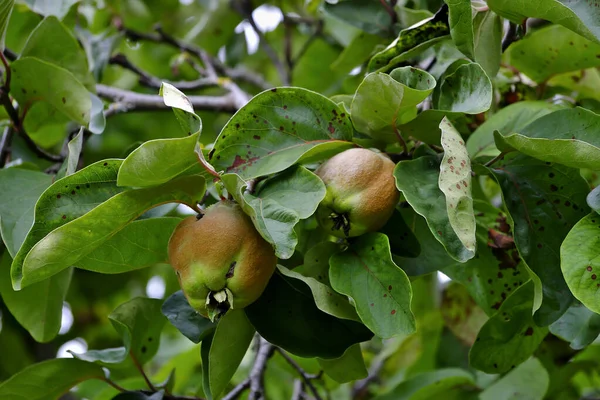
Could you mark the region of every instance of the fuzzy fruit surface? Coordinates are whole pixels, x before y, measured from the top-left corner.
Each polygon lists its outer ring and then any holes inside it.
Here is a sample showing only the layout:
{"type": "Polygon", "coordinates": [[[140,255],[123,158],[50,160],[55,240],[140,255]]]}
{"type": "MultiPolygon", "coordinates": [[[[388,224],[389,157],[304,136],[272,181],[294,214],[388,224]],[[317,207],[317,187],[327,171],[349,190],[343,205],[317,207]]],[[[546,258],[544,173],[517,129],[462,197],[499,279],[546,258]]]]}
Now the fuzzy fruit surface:
{"type": "Polygon", "coordinates": [[[319,167],[315,173],[323,180],[327,189],[326,196],[317,209],[317,218],[321,226],[333,235],[342,238],[359,236],[365,233],[379,230],[390,218],[399,200],[399,193],[396,187],[393,172],[395,166],[393,162],[384,155],[367,149],[358,148],[345,151],[334,156],[319,167]]]}
{"type": "Polygon", "coordinates": [[[170,263],[177,273],[180,285],[191,306],[206,318],[208,314],[206,304],[209,293],[215,293],[227,288],[233,294],[233,303],[230,308],[240,309],[249,305],[260,297],[276,267],[277,261],[272,246],[261,237],[248,217],[237,204],[229,201],[221,201],[207,209],[203,217],[199,220],[194,216],[186,218],[177,226],[170,239],[168,249],[170,263]]]}

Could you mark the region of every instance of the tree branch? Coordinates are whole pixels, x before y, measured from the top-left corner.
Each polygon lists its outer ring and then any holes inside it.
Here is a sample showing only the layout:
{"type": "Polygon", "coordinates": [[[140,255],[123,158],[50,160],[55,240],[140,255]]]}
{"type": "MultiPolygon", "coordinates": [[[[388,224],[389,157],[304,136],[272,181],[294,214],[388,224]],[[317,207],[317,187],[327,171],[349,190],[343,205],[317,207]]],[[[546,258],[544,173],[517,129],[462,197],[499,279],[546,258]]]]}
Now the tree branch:
{"type": "Polygon", "coordinates": [[[380,372],[384,365],[384,359],[379,359],[375,360],[371,366],[369,373],[367,377],[355,383],[352,390],[353,398],[363,398],[367,394],[368,386],[373,382],[377,380],[380,372]]]}
{"type": "Polygon", "coordinates": [[[251,391],[248,397],[248,400],[264,400],[264,387],[263,380],[268,361],[276,348],[257,334],[258,344],[257,354],[252,368],[250,372],[249,377],[239,384],[222,398],[221,400],[236,400],[246,389],[250,388],[251,391]]]}
{"type": "Polygon", "coordinates": [[[9,125],[7,125],[4,130],[2,137],[0,141],[0,168],[4,167],[6,163],[11,150],[12,142],[14,135],[14,129],[9,125]]]}
{"type": "Polygon", "coordinates": [[[317,390],[313,384],[311,380],[320,378],[322,371],[316,375],[308,374],[297,362],[281,349],[277,349],[282,356],[299,374],[302,379],[306,385],[311,391],[313,395],[316,400],[322,400],[317,390]]]}
{"type": "MultiPolygon", "coordinates": [[[[148,111],[170,109],[164,103],[162,96],[137,93],[135,92],[116,88],[109,86],[98,84],[96,87],[97,95],[103,98],[114,102],[105,112],[106,117],[119,113],[135,111],[148,111]]],[[[247,98],[244,98],[238,94],[231,92],[222,96],[188,96],[188,98],[196,110],[207,110],[229,112],[235,112],[247,102],[247,98]]]]}
{"type": "Polygon", "coordinates": [[[143,367],[132,352],[130,352],[130,355],[133,362],[135,366],[138,370],[142,376],[148,387],[152,392],[156,392],[157,390],[156,389],[146,374],[143,368],[143,367]]]}
{"type": "Polygon", "coordinates": [[[209,55],[201,49],[193,45],[182,42],[165,33],[159,26],[156,34],[142,33],[126,28],[121,28],[121,31],[130,39],[136,41],[143,40],[158,43],[164,43],[183,51],[191,54],[203,61],[209,60],[216,71],[230,78],[235,81],[243,81],[264,90],[274,87],[261,76],[244,68],[237,67],[231,68],[225,65],[218,59],[209,55]]]}

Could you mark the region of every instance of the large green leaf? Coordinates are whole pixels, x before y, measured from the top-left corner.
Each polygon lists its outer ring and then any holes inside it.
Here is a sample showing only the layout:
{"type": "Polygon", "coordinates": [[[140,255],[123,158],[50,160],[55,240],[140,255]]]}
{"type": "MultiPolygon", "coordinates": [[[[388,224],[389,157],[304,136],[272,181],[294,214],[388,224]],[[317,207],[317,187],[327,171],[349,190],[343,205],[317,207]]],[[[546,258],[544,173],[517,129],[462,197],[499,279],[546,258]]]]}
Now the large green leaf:
{"type": "Polygon", "coordinates": [[[10,18],[14,4],[14,0],[1,0],[0,3],[0,51],[4,51],[5,47],[5,41],[6,31],[10,18]]]}
{"type": "Polygon", "coordinates": [[[544,19],[561,25],[589,39],[600,43],[600,25],[597,24],[600,19],[600,11],[597,6],[597,2],[585,1],[553,0],[533,0],[521,2],[516,2],[513,0],[488,0],[487,3],[490,8],[500,15],[516,23],[520,24],[528,17],[544,19]]]}
{"type": "Polygon", "coordinates": [[[563,274],[569,288],[575,297],[579,300],[588,308],[594,312],[600,313],[600,298],[598,290],[600,283],[597,283],[598,274],[597,270],[600,269],[600,264],[598,256],[599,248],[600,217],[597,213],[593,212],[578,222],[568,234],[562,243],[560,250],[561,266],[563,274]]]}
{"type": "Polygon", "coordinates": [[[474,344],[471,349],[469,357],[471,366],[484,372],[492,374],[504,373],[527,360],[537,348],[548,332],[547,328],[538,326],[534,323],[532,314],[534,293],[534,284],[530,281],[514,291],[503,303],[496,314],[491,317],[481,329],[474,344]]]}
{"type": "Polygon", "coordinates": [[[252,194],[246,192],[246,183],[236,174],[223,174],[223,182],[228,190],[251,218],[255,226],[264,239],[273,245],[277,256],[282,259],[287,259],[291,257],[298,242],[298,237],[293,227],[302,219],[306,219],[313,214],[326,193],[325,187],[322,181],[313,173],[301,166],[295,166],[265,181],[261,182],[252,194]]]}
{"type": "Polygon", "coordinates": [[[71,280],[72,272],[71,268],[63,271],[47,280],[32,285],[19,291],[14,291],[11,285],[10,270],[11,258],[8,253],[4,253],[0,262],[0,294],[4,303],[10,312],[15,318],[31,335],[37,342],[48,342],[55,338],[59,331],[61,326],[63,306],[71,280]]]}
{"type": "Polygon", "coordinates": [[[195,343],[199,343],[215,326],[208,318],[204,318],[190,306],[182,291],[180,290],[169,297],[163,304],[161,310],[163,314],[167,317],[171,324],[175,326],[183,335],[195,343]]]}
{"type": "Polygon", "coordinates": [[[491,170],[502,190],[504,202],[514,223],[514,240],[520,255],[532,271],[541,279],[544,299],[541,307],[536,313],[536,323],[544,327],[557,320],[567,309],[573,300],[573,296],[566,283],[561,270],[560,256],[556,250],[560,248],[562,242],[574,225],[590,211],[585,202],[588,186],[581,176],[578,170],[554,164],[546,163],[521,155],[508,160],[504,166],[491,170]]]}
{"type": "Polygon", "coordinates": [[[500,151],[495,147],[494,140],[494,132],[499,131],[504,134],[508,134],[514,132],[519,132],[528,125],[537,119],[545,115],[563,108],[563,107],[543,101],[522,101],[510,105],[501,109],[490,117],[469,136],[467,140],[467,149],[472,158],[480,156],[496,156],[500,151]]]}
{"type": "Polygon", "coordinates": [[[368,374],[359,344],[356,344],[349,347],[341,358],[326,360],[328,359],[317,359],[321,367],[326,374],[337,382],[344,383],[366,378],[368,374]]]}
{"type": "Polygon", "coordinates": [[[600,126],[600,115],[580,107],[572,109],[560,110],[540,118],[528,125],[519,133],[505,134],[495,133],[496,144],[500,150],[510,150],[515,149],[520,152],[543,161],[554,162],[576,168],[587,168],[595,170],[600,169],[600,138],[597,133],[600,126]]]}
{"type": "Polygon", "coordinates": [[[12,75],[11,86],[11,93],[20,104],[26,104],[30,105],[38,101],[46,102],[72,120],[85,126],[90,120],[92,101],[89,93],[85,86],[69,71],[46,61],[33,57],[23,57],[11,64],[12,75]]]}
{"type": "Polygon", "coordinates": [[[439,189],[440,159],[435,156],[424,156],[413,160],[400,162],[396,165],[394,173],[397,187],[404,195],[407,201],[417,213],[425,217],[431,231],[439,242],[443,244],[447,251],[454,259],[463,262],[473,257],[474,253],[465,247],[457,235],[449,221],[444,193],[439,189]]]}
{"type": "Polygon", "coordinates": [[[119,170],[117,181],[118,186],[145,187],[158,185],[166,182],[195,166],[198,162],[198,156],[195,151],[199,136],[199,131],[190,136],[182,138],[159,139],[147,141],[128,155],[119,170]]]}
{"type": "Polygon", "coordinates": [[[458,49],[466,56],[472,60],[475,60],[474,43],[474,31],[471,4],[471,0],[443,0],[448,5],[449,13],[449,23],[451,36],[454,43],[458,49]]]}
{"type": "Polygon", "coordinates": [[[271,89],[256,96],[233,116],[221,132],[215,143],[210,161],[217,171],[224,171],[239,174],[242,178],[247,179],[282,171],[298,161],[323,159],[350,148],[353,129],[345,110],[330,100],[314,92],[299,88],[288,87],[271,89]]]}
{"type": "Polygon", "coordinates": [[[54,16],[50,16],[41,21],[29,37],[26,44],[21,53],[20,58],[30,57],[34,57],[67,70],[71,72],[75,78],[89,90],[95,92],[95,81],[89,69],[86,54],[71,31],[54,16]]]}
{"type": "Polygon", "coordinates": [[[475,235],[475,218],[473,210],[473,204],[471,178],[472,171],[469,157],[463,139],[450,122],[445,118],[440,122],[441,140],[444,151],[444,155],[440,165],[439,187],[446,197],[446,210],[450,224],[460,241],[469,252],[475,253],[476,244],[475,235]]]}
{"type": "Polygon", "coordinates": [[[456,388],[465,388],[474,387],[475,383],[473,375],[467,371],[455,368],[448,368],[429,372],[422,373],[404,381],[387,393],[373,398],[376,400],[423,400],[443,397],[456,388]]]}
{"type": "Polygon", "coordinates": [[[514,369],[485,389],[480,395],[480,400],[510,400],[514,399],[525,400],[540,400],[544,399],[550,383],[550,378],[548,373],[541,362],[535,358],[531,358],[514,369]]]}
{"type": "Polygon", "coordinates": [[[323,10],[329,15],[356,27],[367,33],[375,35],[389,35],[392,23],[390,15],[381,5],[369,0],[356,0],[351,2],[343,1],[336,4],[324,3],[323,10]]]}
{"type": "Polygon", "coordinates": [[[361,324],[354,321],[338,319],[318,309],[315,304],[309,288],[305,283],[300,280],[282,276],[276,273],[271,279],[266,289],[258,300],[245,309],[247,316],[260,335],[270,342],[292,353],[302,357],[317,357],[328,359],[341,357],[348,347],[359,342],[369,340],[373,334],[361,324]]]}
{"type": "Polygon", "coordinates": [[[52,400],[57,399],[67,392],[73,387],[85,380],[94,379],[105,380],[104,372],[100,366],[95,364],[75,359],[63,358],[49,360],[29,366],[15,375],[0,384],[0,398],[15,400],[52,400]]]}
{"type": "Polygon", "coordinates": [[[582,350],[593,342],[600,334],[600,315],[591,311],[586,307],[578,304],[570,307],[564,315],[558,320],[549,326],[550,332],[554,335],[570,343],[571,348],[578,350],[582,350]]]}
{"type": "Polygon", "coordinates": [[[13,256],[17,253],[27,234],[33,222],[35,203],[44,190],[52,183],[52,176],[41,172],[17,168],[0,169],[0,233],[9,253],[13,256]]]}
{"type": "MultiPolygon", "coordinates": [[[[208,375],[209,388],[213,398],[219,398],[221,393],[224,391],[241,362],[253,338],[255,331],[243,310],[231,310],[222,317],[218,323],[211,342],[208,357],[208,365],[203,365],[203,372],[208,375]]],[[[204,341],[202,346],[205,346],[204,341]]]]}
{"type": "Polygon", "coordinates": [[[509,63],[530,78],[537,82],[542,82],[554,75],[561,73],[583,69],[600,65],[600,60],[597,56],[600,52],[600,43],[595,43],[560,25],[552,25],[536,31],[511,45],[507,51],[509,63]]]}
{"type": "Polygon", "coordinates": [[[404,67],[393,70],[390,74],[376,73],[367,75],[356,91],[351,107],[352,120],[357,131],[364,133],[377,140],[389,143],[397,142],[399,133],[396,127],[413,118],[416,113],[416,106],[424,100],[433,90],[436,84],[435,78],[426,72],[412,67],[404,67]]]}
{"type": "MultiPolygon", "coordinates": [[[[454,124],[458,128],[460,123],[465,124],[460,120],[464,120],[464,114],[440,110],[428,109],[418,114],[416,118],[400,126],[399,129],[403,136],[410,136],[417,140],[421,141],[427,144],[436,145],[441,145],[441,138],[439,126],[443,118],[446,118],[454,124]]],[[[466,130],[461,127],[460,131],[464,132],[466,130]]]]}
{"type": "Polygon", "coordinates": [[[384,42],[382,37],[364,32],[361,32],[353,37],[349,45],[345,47],[336,60],[331,65],[332,70],[339,74],[347,74],[355,67],[365,62],[372,54],[375,47],[384,42]]]}
{"type": "Polygon", "coordinates": [[[407,276],[392,260],[388,240],[386,236],[380,233],[371,233],[362,236],[352,241],[349,248],[344,252],[333,255],[330,259],[330,266],[329,275],[332,286],[336,291],[352,298],[358,314],[365,325],[381,338],[388,338],[401,335],[408,335],[414,332],[416,328],[416,323],[411,308],[412,289],[407,276]]]}
{"type": "Polygon", "coordinates": [[[473,22],[474,38],[474,49],[475,61],[478,62],[486,73],[488,77],[493,78],[497,75],[500,65],[502,53],[502,48],[501,44],[503,36],[503,29],[502,20],[497,14],[490,10],[479,12],[475,15],[473,22]]]}
{"type": "Polygon", "coordinates": [[[369,62],[368,67],[368,72],[387,72],[399,66],[405,61],[415,56],[444,39],[450,34],[450,29],[448,23],[448,12],[447,7],[443,7],[436,15],[416,25],[403,30],[399,34],[398,38],[383,50],[373,56],[369,62]]]}
{"type": "Polygon", "coordinates": [[[476,63],[468,63],[459,66],[450,74],[441,78],[439,98],[435,108],[446,111],[473,114],[477,114],[487,111],[490,107],[492,102],[493,92],[492,83],[481,66],[476,63]]]}
{"type": "Polygon", "coordinates": [[[169,217],[160,217],[133,221],[96,248],[75,263],[76,268],[108,274],[122,273],[151,266],[158,263],[168,263],[168,256],[167,251],[169,239],[176,226],[181,222],[181,218],[169,217]]]}

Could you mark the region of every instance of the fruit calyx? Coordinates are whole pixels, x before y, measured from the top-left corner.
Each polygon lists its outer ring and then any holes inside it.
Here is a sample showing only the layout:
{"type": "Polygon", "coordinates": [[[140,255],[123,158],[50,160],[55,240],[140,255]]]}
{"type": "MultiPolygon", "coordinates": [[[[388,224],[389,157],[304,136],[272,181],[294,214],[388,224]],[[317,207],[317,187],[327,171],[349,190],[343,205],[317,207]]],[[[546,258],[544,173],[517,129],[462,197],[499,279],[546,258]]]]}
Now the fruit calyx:
{"type": "Polygon", "coordinates": [[[229,289],[225,288],[219,291],[210,291],[206,299],[206,308],[209,318],[212,322],[216,322],[229,311],[229,309],[233,308],[233,294],[229,289]]]}
{"type": "Polygon", "coordinates": [[[342,230],[347,238],[348,238],[351,227],[349,218],[348,213],[340,213],[332,212],[329,216],[333,223],[331,230],[334,231],[342,230]]]}

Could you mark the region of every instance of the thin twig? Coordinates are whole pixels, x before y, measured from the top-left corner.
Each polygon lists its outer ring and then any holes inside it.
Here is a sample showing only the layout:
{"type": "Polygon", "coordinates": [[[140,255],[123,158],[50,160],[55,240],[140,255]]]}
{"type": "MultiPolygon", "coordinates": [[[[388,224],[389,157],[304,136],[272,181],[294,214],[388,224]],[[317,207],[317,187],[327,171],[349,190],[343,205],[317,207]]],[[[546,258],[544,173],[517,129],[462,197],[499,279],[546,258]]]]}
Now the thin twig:
{"type": "Polygon", "coordinates": [[[157,390],[149,379],[144,370],[142,366],[137,359],[133,353],[134,352],[130,352],[130,355],[133,362],[136,368],[140,373],[145,381],[148,387],[151,391],[156,392],[157,390]]]}
{"type": "Polygon", "coordinates": [[[136,41],[143,40],[158,43],[164,43],[195,56],[201,60],[210,60],[216,71],[230,78],[235,81],[243,81],[264,90],[274,87],[260,75],[241,67],[230,68],[222,63],[216,57],[212,57],[198,47],[180,41],[166,34],[162,29],[159,34],[142,33],[126,28],[122,28],[122,32],[130,39],[136,41]]]}
{"type": "Polygon", "coordinates": [[[108,378],[104,377],[102,380],[117,390],[121,392],[126,392],[127,390],[108,378]]]}
{"type": "Polygon", "coordinates": [[[264,393],[264,376],[268,360],[273,354],[275,347],[261,337],[259,337],[259,346],[256,358],[252,369],[249,376],[250,382],[250,394],[247,400],[262,400],[265,398],[264,393]]]}
{"type": "Polygon", "coordinates": [[[11,76],[11,69],[9,65],[6,57],[3,52],[0,52],[0,59],[5,69],[5,75],[4,88],[6,89],[10,88],[11,76]]]}
{"type": "Polygon", "coordinates": [[[252,6],[250,0],[243,0],[241,1],[233,2],[233,6],[248,22],[258,37],[259,39],[259,45],[265,52],[277,70],[283,85],[290,85],[290,77],[286,69],[273,48],[268,42],[262,32],[258,27],[252,15],[252,6]]]}
{"type": "Polygon", "coordinates": [[[312,383],[312,379],[318,379],[321,375],[321,373],[315,375],[309,374],[292,358],[284,351],[280,349],[278,349],[279,352],[286,361],[297,371],[304,382],[313,394],[316,400],[320,400],[321,398],[316,388],[312,383]]]}
{"type": "Polygon", "coordinates": [[[176,81],[162,80],[149,74],[133,64],[124,54],[119,53],[111,57],[109,64],[118,65],[133,72],[139,76],[139,83],[147,87],[158,89],[160,88],[162,83],[166,82],[183,91],[204,88],[218,85],[218,80],[213,78],[201,78],[190,81],[176,81]]]}
{"type": "Polygon", "coordinates": [[[310,46],[314,41],[314,40],[322,35],[324,24],[322,20],[318,20],[315,24],[315,30],[311,36],[307,39],[298,53],[292,63],[292,69],[304,55],[310,46]]]}
{"type": "Polygon", "coordinates": [[[7,125],[4,130],[2,137],[0,141],[0,168],[4,167],[7,161],[9,155],[11,151],[12,142],[14,135],[15,130],[9,125],[7,125]]]}
{"type": "Polygon", "coordinates": [[[362,398],[366,395],[368,388],[370,384],[378,379],[380,372],[384,365],[384,359],[380,358],[375,360],[371,366],[367,377],[355,383],[352,390],[353,396],[351,397],[355,399],[362,398]]]}
{"type": "Polygon", "coordinates": [[[405,154],[408,154],[408,147],[406,141],[405,141],[397,127],[396,122],[398,113],[397,113],[393,115],[392,124],[393,130],[399,142],[402,146],[405,154]]]}
{"type": "Polygon", "coordinates": [[[506,152],[502,152],[495,157],[484,164],[485,167],[489,167],[498,161],[502,160],[505,157],[506,153],[506,152]]]}
{"type": "Polygon", "coordinates": [[[238,398],[244,391],[250,387],[250,378],[247,378],[242,382],[235,387],[223,397],[222,396],[221,400],[234,400],[238,398]]]}
{"type": "Polygon", "coordinates": [[[385,9],[386,11],[389,15],[391,19],[391,25],[393,25],[397,22],[398,18],[398,17],[392,6],[385,0],[380,0],[380,2],[385,9]]]}

